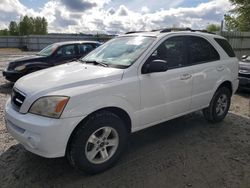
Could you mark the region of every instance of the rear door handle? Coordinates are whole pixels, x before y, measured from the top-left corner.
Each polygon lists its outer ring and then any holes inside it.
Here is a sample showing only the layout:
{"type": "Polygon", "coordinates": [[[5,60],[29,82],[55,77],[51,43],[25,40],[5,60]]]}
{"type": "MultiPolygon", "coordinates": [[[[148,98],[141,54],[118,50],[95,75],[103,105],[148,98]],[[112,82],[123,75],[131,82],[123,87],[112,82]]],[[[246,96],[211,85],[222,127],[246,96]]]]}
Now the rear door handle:
{"type": "Polygon", "coordinates": [[[225,67],[222,65],[217,67],[217,71],[223,71],[225,67]]]}
{"type": "Polygon", "coordinates": [[[181,75],[181,79],[180,77],[181,80],[186,80],[191,78],[193,76],[190,74],[185,74],[181,75]]]}

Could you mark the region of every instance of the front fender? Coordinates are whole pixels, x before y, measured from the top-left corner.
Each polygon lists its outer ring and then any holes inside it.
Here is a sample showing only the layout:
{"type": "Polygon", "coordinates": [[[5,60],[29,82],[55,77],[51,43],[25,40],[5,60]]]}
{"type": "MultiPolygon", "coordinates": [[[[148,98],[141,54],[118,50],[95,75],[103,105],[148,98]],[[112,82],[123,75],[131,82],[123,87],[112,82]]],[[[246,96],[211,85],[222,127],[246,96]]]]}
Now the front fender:
{"type": "Polygon", "coordinates": [[[47,68],[52,67],[52,66],[47,63],[43,62],[33,62],[25,64],[26,68],[26,72],[27,71],[34,69],[38,69],[38,70],[47,68]]]}
{"type": "Polygon", "coordinates": [[[88,115],[100,109],[106,108],[109,107],[116,107],[121,109],[127,112],[131,119],[132,122],[134,118],[135,120],[133,113],[135,110],[132,104],[125,98],[121,96],[117,96],[111,95],[109,96],[104,96],[100,97],[100,96],[90,98],[86,100],[84,100],[84,102],[77,103],[77,105],[68,107],[66,107],[65,111],[62,115],[61,118],[77,117],[78,116],[86,117],[88,115]]]}

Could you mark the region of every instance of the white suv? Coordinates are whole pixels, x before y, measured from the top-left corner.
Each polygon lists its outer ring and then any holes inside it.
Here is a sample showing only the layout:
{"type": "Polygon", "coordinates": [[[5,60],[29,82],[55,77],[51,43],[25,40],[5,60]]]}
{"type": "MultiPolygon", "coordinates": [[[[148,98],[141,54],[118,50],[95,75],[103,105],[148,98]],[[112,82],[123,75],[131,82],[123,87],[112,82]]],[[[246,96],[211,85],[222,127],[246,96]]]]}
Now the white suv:
{"type": "Polygon", "coordinates": [[[130,133],[135,132],[168,120],[202,109],[205,117],[211,122],[218,122],[224,119],[230,106],[231,97],[238,87],[238,61],[228,43],[223,37],[207,33],[195,31],[173,31],[166,29],[149,32],[142,32],[126,34],[109,41],[78,61],[45,70],[39,71],[26,76],[17,81],[13,88],[12,97],[8,101],[5,108],[5,116],[7,129],[26,149],[38,155],[50,158],[66,156],[72,165],[89,173],[97,173],[111,167],[121,154],[130,133]]]}

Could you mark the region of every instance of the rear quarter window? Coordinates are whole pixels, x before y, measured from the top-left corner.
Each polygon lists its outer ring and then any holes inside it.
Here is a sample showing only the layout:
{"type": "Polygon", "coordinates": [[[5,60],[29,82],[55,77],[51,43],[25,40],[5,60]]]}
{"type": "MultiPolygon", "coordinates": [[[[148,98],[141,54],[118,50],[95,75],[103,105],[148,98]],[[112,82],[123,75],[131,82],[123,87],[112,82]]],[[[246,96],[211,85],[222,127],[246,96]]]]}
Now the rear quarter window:
{"type": "Polygon", "coordinates": [[[231,46],[228,42],[227,40],[219,38],[214,38],[215,40],[222,48],[227,54],[229,57],[235,57],[235,54],[231,46]]]}
{"type": "Polygon", "coordinates": [[[220,58],[219,54],[215,48],[205,39],[201,37],[195,36],[189,36],[189,41],[188,46],[189,50],[190,62],[188,63],[194,64],[198,64],[213,61],[219,60],[220,58]]]}

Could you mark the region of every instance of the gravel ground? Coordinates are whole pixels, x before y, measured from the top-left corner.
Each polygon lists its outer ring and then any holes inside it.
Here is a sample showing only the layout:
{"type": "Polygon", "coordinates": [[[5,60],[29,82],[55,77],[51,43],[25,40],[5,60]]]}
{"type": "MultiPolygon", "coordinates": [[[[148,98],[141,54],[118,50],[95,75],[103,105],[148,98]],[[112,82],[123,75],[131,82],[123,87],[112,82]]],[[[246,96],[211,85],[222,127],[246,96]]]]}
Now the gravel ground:
{"type": "MultiPolygon", "coordinates": [[[[6,132],[3,116],[4,105],[11,91],[12,85],[6,81],[0,75],[0,183],[0,187],[112,187],[174,187],[221,188],[250,188],[250,182],[250,92],[242,91],[233,96],[231,108],[229,114],[223,122],[215,125],[211,125],[205,121],[200,112],[194,113],[153,127],[136,133],[132,135],[123,156],[116,166],[109,170],[101,174],[90,176],[79,173],[70,167],[64,158],[48,159],[40,157],[28,152],[6,132]]],[[[11,59],[32,54],[32,53],[11,52],[7,54],[0,50],[0,70],[6,66],[5,59],[11,59]]]]}

